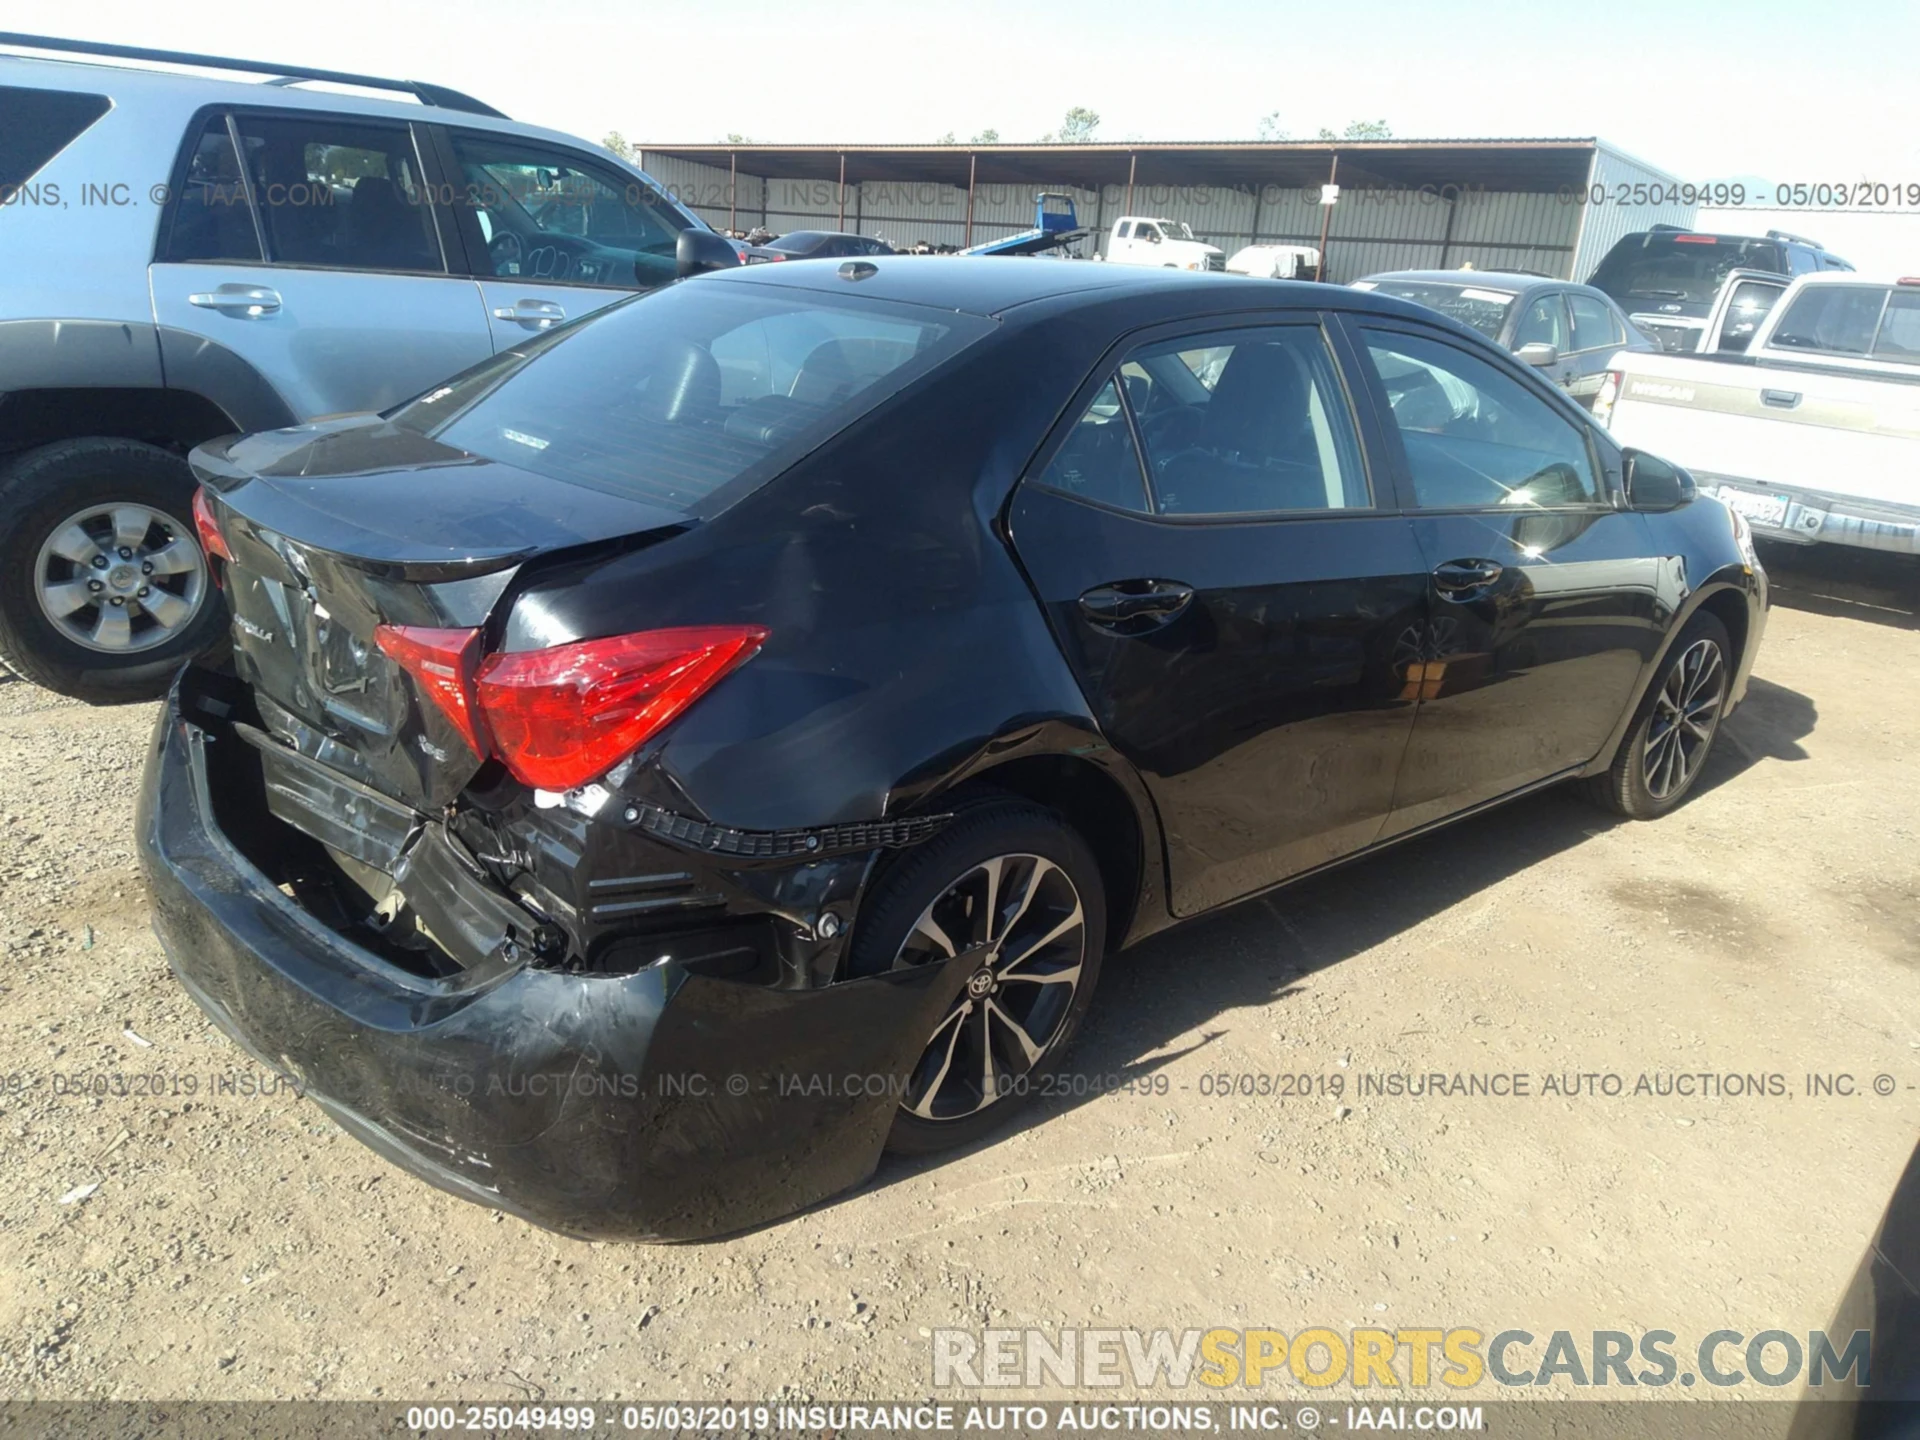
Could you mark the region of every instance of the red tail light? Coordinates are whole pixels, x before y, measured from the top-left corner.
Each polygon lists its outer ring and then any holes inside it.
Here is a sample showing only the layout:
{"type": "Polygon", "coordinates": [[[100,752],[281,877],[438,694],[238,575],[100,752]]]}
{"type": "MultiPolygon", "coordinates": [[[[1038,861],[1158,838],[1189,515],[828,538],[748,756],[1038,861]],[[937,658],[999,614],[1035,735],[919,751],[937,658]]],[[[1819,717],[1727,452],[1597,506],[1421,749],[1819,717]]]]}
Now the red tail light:
{"type": "Polygon", "coordinates": [[[769,632],[754,626],[686,627],[591,640],[534,651],[496,654],[480,659],[480,630],[381,625],[376,629],[376,644],[415,678],[425,696],[443,712],[479,756],[496,755],[516,779],[538,789],[567,791],[598,777],[669,724],[729,672],[757,652],[769,632]]]}
{"type": "Polygon", "coordinates": [[[496,654],[481,664],[476,683],[477,704],[498,756],[517,780],[539,789],[566,790],[588,783],[664,728],[723,677],[757,652],[769,632],[753,626],[712,626],[661,630],[574,643],[537,651],[496,654]]]}
{"type": "Polygon", "coordinates": [[[489,749],[479,731],[472,698],[473,682],[482,639],[480,630],[384,625],[377,626],[375,636],[377,646],[416,679],[424,696],[443,712],[478,756],[485,757],[489,749]]]}
{"type": "Polygon", "coordinates": [[[1685,243],[1714,245],[1718,243],[1718,237],[1709,235],[1702,235],[1685,234],[1672,236],[1673,243],[1685,243]]]}
{"type": "Polygon", "coordinates": [[[195,492],[191,505],[192,519],[202,550],[210,556],[214,556],[231,563],[233,558],[230,550],[219,528],[204,487],[199,487],[195,492]]]}

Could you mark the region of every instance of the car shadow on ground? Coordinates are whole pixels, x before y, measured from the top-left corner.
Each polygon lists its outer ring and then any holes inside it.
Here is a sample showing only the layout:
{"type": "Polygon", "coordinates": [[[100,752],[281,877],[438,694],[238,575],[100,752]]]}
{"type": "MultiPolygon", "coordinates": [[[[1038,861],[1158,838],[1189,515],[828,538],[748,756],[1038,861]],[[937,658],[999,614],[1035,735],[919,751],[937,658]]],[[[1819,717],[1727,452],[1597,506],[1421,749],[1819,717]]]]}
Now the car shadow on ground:
{"type": "MultiPolygon", "coordinates": [[[[1247,899],[1106,958],[1098,993],[1055,1091],[1032,1103],[1007,1127],[977,1144],[927,1158],[886,1157],[867,1188],[881,1188],[926,1172],[1132,1083],[1135,1095],[1167,1064],[1211,1046],[1227,1032],[1217,1017],[1245,1007],[1265,1006],[1305,991],[1310,977],[1407,931],[1530,866],[1627,822],[1599,810],[1566,785],[1531,795],[1372,855],[1247,899]]],[[[1745,703],[1728,719],[1691,799],[1736,780],[1762,760],[1792,762],[1808,758],[1799,742],[1813,730],[1819,716],[1811,698],[1755,677],[1745,703]]]]}
{"type": "Polygon", "coordinates": [[[1920,556],[1895,554],[1834,545],[1797,546],[1762,543],[1760,554],[1771,584],[1771,597],[1775,605],[1830,617],[1862,621],[1907,630],[1920,630],[1920,556]]]}

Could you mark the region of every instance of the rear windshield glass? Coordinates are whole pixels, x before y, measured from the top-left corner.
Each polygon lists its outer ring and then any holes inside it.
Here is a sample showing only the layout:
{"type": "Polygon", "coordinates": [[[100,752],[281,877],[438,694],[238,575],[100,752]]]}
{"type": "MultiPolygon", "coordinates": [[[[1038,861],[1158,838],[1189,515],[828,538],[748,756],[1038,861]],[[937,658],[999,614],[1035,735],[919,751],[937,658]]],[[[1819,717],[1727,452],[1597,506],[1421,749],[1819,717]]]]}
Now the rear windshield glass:
{"type": "Polygon", "coordinates": [[[111,104],[104,95],[17,87],[0,87],[0,154],[0,204],[20,203],[24,198],[17,194],[21,185],[104,114],[111,104]]]}
{"type": "Polygon", "coordinates": [[[1366,283],[1366,287],[1375,293],[1424,305],[1474,329],[1491,339],[1497,340],[1507,313],[1516,296],[1511,292],[1433,282],[1379,280],[1366,283]]]}
{"type": "Polygon", "coordinates": [[[1885,292],[1875,288],[1847,286],[1821,286],[1804,289],[1778,323],[1770,342],[1775,347],[1846,354],[1865,355],[1871,345],[1885,301],[1885,292]]]}
{"type": "Polygon", "coordinates": [[[1729,272],[1739,267],[1787,273],[1780,244],[1770,240],[1723,236],[1677,236],[1663,232],[1628,237],[1609,252],[1588,283],[1631,308],[1637,303],[1667,301],[1705,305],[1712,302],[1729,272]]]}
{"type": "Polygon", "coordinates": [[[547,477],[670,508],[690,510],[725,484],[764,480],[992,327],[989,321],[948,311],[714,278],[667,286],[526,343],[399,408],[388,417],[453,447],[547,477]]]}

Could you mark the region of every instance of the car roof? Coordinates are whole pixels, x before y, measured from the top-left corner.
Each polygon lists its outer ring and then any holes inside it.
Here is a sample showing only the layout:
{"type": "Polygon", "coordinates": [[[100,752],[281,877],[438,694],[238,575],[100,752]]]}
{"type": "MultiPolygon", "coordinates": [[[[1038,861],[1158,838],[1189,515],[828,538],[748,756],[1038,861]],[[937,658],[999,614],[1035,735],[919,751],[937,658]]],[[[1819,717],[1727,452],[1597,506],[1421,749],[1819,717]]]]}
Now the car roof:
{"type": "Polygon", "coordinates": [[[1543,286],[1586,288],[1567,281],[1545,276],[1510,272],[1469,270],[1408,270],[1373,274],[1362,278],[1371,282],[1394,281],[1449,284],[1464,286],[1509,289],[1517,292],[1543,286]]]}
{"type": "Polygon", "coordinates": [[[1905,275],[1886,274],[1878,275],[1854,271],[1820,270],[1806,273],[1792,279],[1805,286],[1849,285],[1879,288],[1898,286],[1911,290],[1920,289],[1912,272],[1905,275]]]}
{"type": "Polygon", "coordinates": [[[1474,333],[1424,307],[1346,287],[1305,282],[1277,283],[1269,279],[1089,261],[1063,261],[1026,257],[891,255],[852,260],[824,259],[728,268],[700,277],[698,283],[769,285],[839,292],[990,317],[1047,300],[1065,307],[1100,304],[1135,296],[1161,298],[1182,292],[1193,295],[1192,315],[1322,308],[1362,309],[1438,323],[1467,335],[1474,333]],[[857,266],[862,277],[853,281],[841,272],[857,266]]]}
{"type": "Polygon", "coordinates": [[[0,51],[0,74],[7,84],[38,88],[59,88],[106,94],[119,109],[152,98],[177,107],[223,105],[315,110],[494,131],[592,150],[596,157],[629,169],[635,168],[578,136],[505,118],[405,99],[378,98],[366,92],[315,88],[311,83],[285,84],[268,79],[236,79],[222,74],[153,69],[135,62],[119,64],[0,51]]]}

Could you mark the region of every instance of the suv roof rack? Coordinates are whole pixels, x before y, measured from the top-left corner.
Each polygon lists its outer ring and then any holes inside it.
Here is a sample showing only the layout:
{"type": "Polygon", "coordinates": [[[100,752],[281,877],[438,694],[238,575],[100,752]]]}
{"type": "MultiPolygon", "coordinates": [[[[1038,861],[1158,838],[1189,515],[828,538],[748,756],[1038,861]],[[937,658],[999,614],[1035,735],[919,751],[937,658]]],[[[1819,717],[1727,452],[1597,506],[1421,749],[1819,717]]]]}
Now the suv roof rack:
{"type": "Polygon", "coordinates": [[[193,53],[39,36],[14,32],[0,32],[0,45],[120,59],[129,59],[269,75],[282,84],[318,81],[408,93],[429,106],[504,119],[508,118],[502,111],[457,90],[421,81],[397,80],[303,66],[292,66],[193,53]]]}
{"type": "Polygon", "coordinates": [[[1687,227],[1666,223],[1654,223],[1649,226],[1650,232],[1685,232],[1687,227]]]}
{"type": "Polygon", "coordinates": [[[1821,243],[1810,238],[1782,230],[1771,229],[1766,232],[1765,238],[1777,240],[1801,243],[1817,249],[1826,249],[1821,243]]]}

